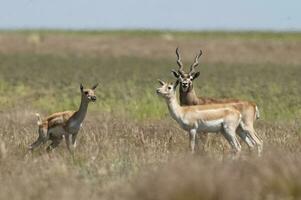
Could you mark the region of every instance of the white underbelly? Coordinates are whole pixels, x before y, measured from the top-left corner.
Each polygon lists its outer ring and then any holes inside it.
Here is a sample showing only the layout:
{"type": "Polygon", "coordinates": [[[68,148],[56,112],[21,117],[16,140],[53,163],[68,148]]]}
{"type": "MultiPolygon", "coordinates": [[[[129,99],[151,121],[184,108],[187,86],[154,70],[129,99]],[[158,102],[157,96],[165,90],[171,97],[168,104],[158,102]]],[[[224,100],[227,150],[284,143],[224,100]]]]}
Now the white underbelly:
{"type": "Polygon", "coordinates": [[[218,132],[222,129],[223,123],[223,119],[217,119],[219,120],[203,121],[199,121],[197,130],[199,131],[197,132],[218,132]]]}

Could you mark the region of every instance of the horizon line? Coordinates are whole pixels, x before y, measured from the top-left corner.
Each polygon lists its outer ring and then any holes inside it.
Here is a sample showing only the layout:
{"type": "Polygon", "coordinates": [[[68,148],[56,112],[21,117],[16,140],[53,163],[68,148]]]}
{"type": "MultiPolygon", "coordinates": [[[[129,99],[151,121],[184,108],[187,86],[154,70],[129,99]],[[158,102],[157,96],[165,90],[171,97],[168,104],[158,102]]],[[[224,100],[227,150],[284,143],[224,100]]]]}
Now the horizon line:
{"type": "Polygon", "coordinates": [[[116,32],[114,31],[127,32],[180,32],[178,33],[185,32],[189,32],[193,33],[204,32],[204,33],[208,32],[208,33],[212,32],[237,33],[253,33],[251,32],[258,33],[301,33],[301,29],[230,29],[232,28],[224,29],[210,29],[212,28],[204,29],[183,29],[165,28],[167,29],[161,28],[66,28],[44,27],[27,27],[29,28],[21,27],[16,27],[14,28],[0,28],[0,32],[7,31],[7,32],[14,31],[29,31],[27,32],[34,31],[62,31],[66,32],[70,31],[81,32],[111,32],[109,31],[116,32]]]}

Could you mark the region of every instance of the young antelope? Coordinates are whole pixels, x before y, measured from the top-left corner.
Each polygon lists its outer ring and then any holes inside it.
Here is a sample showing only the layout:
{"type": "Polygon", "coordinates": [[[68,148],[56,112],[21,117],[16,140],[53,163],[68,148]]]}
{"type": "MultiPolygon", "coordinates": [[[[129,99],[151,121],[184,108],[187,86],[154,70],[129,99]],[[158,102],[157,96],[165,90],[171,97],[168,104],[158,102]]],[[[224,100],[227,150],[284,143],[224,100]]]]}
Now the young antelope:
{"type": "Polygon", "coordinates": [[[47,148],[48,152],[57,147],[61,142],[63,138],[65,138],[67,147],[72,154],[76,145],[76,138],[82,123],[86,115],[88,107],[89,102],[96,102],[95,90],[98,84],[94,85],[91,89],[84,89],[82,84],[80,84],[81,98],[81,102],[78,111],[70,111],[58,112],[51,115],[47,117],[42,120],[39,114],[37,113],[38,120],[37,125],[38,123],[38,129],[39,137],[34,143],[29,146],[29,150],[33,150],[39,146],[43,143],[45,143],[49,140],[51,140],[51,144],[47,148]],[[72,144],[72,149],[71,151],[70,144],[72,144]]]}

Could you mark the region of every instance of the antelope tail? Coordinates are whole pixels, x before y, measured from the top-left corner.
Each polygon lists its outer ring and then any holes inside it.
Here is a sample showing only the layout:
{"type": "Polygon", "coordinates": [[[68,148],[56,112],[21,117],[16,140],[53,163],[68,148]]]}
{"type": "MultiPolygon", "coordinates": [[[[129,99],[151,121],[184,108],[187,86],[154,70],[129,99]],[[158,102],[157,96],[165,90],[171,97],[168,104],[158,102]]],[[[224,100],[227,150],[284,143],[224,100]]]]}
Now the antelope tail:
{"type": "Polygon", "coordinates": [[[41,117],[39,113],[34,114],[36,115],[38,120],[37,119],[37,124],[38,126],[42,125],[42,121],[41,117]]]}
{"type": "Polygon", "coordinates": [[[255,106],[255,119],[259,119],[260,118],[260,114],[257,106],[255,106]]]}

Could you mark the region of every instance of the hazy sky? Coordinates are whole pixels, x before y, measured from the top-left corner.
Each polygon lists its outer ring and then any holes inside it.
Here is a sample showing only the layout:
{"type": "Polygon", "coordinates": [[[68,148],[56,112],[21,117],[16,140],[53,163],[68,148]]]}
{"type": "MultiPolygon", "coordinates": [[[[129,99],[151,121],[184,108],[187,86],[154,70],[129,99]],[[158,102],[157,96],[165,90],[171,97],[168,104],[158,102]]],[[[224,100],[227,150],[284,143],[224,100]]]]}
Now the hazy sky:
{"type": "Polygon", "coordinates": [[[256,29],[265,30],[301,30],[301,0],[213,0],[118,0],[109,0],[105,1],[101,0],[0,0],[0,28],[62,28],[83,29],[87,28],[92,29],[120,29],[127,28],[170,29],[193,30],[210,30],[214,29],[239,30],[252,30],[256,29]]]}

